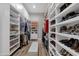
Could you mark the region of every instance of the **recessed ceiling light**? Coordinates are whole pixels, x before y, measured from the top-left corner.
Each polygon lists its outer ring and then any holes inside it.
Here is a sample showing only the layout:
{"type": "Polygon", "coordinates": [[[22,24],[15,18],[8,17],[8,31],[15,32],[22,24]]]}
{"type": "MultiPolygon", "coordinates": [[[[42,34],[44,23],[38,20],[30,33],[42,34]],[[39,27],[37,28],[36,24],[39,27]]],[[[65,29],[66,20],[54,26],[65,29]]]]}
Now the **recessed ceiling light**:
{"type": "Polygon", "coordinates": [[[33,8],[36,8],[35,4],[34,6],[33,4],[33,8]]]}
{"type": "Polygon", "coordinates": [[[15,5],[17,6],[17,9],[23,9],[23,6],[19,4],[15,5]]]}

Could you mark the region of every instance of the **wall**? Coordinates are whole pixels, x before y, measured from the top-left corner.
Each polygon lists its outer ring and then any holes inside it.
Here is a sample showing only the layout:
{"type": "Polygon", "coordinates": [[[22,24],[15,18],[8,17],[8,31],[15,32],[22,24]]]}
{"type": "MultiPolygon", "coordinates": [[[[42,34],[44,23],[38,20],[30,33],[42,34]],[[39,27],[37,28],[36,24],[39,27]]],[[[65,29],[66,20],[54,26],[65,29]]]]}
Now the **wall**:
{"type": "Polygon", "coordinates": [[[32,14],[31,12],[30,17],[31,21],[38,21],[38,38],[42,38],[42,30],[44,18],[44,14],[32,14]]]}
{"type": "Polygon", "coordinates": [[[9,40],[10,36],[9,38],[10,34],[10,5],[5,3],[6,4],[1,3],[3,4],[0,4],[0,56],[3,55],[9,55],[9,43],[10,41],[9,42],[10,38],[9,40]]]}

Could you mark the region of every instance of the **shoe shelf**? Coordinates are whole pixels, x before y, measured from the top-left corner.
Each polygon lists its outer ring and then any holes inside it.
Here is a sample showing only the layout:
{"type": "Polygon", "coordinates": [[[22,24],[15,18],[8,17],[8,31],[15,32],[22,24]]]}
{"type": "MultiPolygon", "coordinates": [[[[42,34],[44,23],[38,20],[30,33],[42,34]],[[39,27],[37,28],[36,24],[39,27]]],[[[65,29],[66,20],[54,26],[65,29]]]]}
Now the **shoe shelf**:
{"type": "Polygon", "coordinates": [[[16,13],[15,10],[12,10],[15,8],[11,7],[10,14],[10,16],[16,17],[17,19],[18,15],[17,13],[19,12],[16,13]]]}
{"type": "Polygon", "coordinates": [[[14,46],[15,47],[11,49],[10,54],[10,55],[15,51],[18,49],[20,43],[18,43],[14,46]]]}
{"type": "Polygon", "coordinates": [[[56,34],[56,32],[54,32],[50,31],[50,33],[56,34]]]}
{"type": "Polygon", "coordinates": [[[74,35],[62,33],[51,32],[49,33],[53,33],[57,35],[64,36],[70,38],[78,39],[79,41],[79,36],[78,35],[74,35]]]}
{"type": "Polygon", "coordinates": [[[50,9],[49,12],[53,12],[48,14],[50,15],[49,16],[53,13],[54,10],[54,5],[55,7],[54,3],[50,5],[49,8],[50,9]],[[53,10],[52,11],[52,9],[53,9],[53,10]]]}
{"type": "Polygon", "coordinates": [[[58,8],[60,7],[65,3],[56,3],[56,7],[54,8],[58,8]]]}
{"type": "MultiPolygon", "coordinates": [[[[51,41],[55,39],[53,38],[51,39],[49,40],[51,41]]],[[[51,38],[51,37],[50,36],[50,38],[51,38]]]]}
{"type": "Polygon", "coordinates": [[[79,16],[78,16],[76,17],[75,17],[71,19],[69,19],[65,21],[61,22],[55,25],[58,26],[64,25],[72,23],[77,22],[79,21],[79,16]]]}
{"type": "Polygon", "coordinates": [[[9,24],[18,25],[19,25],[19,20],[17,20],[17,18],[10,17],[11,20],[10,21],[11,23],[9,24]]]}
{"type": "Polygon", "coordinates": [[[53,48],[56,52],[58,56],[62,56],[61,55],[54,46],[50,43],[50,48],[53,48]]]}
{"type": "Polygon", "coordinates": [[[13,25],[18,25],[18,24],[11,21],[10,24],[13,25]]]}
{"type": "Polygon", "coordinates": [[[50,55],[58,56],[62,56],[61,55],[54,47],[51,48],[50,46],[50,53],[51,51],[50,55]],[[54,49],[55,52],[53,52],[54,49]]]}
{"type": "Polygon", "coordinates": [[[55,12],[55,8],[49,15],[50,16],[55,12]]]}
{"type": "Polygon", "coordinates": [[[10,36],[17,35],[21,35],[18,33],[11,33],[10,36]]]}
{"type": "Polygon", "coordinates": [[[56,56],[56,55],[53,51],[51,47],[50,48],[50,53],[51,51],[50,55],[52,55],[56,56]]]}
{"type": "Polygon", "coordinates": [[[72,4],[65,9],[57,15],[56,14],[55,18],[61,17],[69,13],[70,12],[74,11],[75,10],[79,9],[79,4],[75,3],[72,4]]]}
{"type": "Polygon", "coordinates": [[[63,44],[62,44],[59,42],[54,40],[55,42],[67,51],[72,55],[77,56],[79,56],[79,53],[76,52],[72,49],[68,47],[63,44]]]}
{"type": "Polygon", "coordinates": [[[49,39],[51,39],[55,42],[60,46],[70,53],[70,54],[75,56],[79,56],[79,53],[78,52],[74,52],[76,51],[68,47],[56,40],[54,40],[51,38],[49,39]]]}
{"type": "MultiPolygon", "coordinates": [[[[58,18],[64,16],[70,12],[74,11],[75,10],[79,9],[79,4],[73,3],[75,4],[72,4],[64,10],[57,15],[54,16],[54,17],[53,16],[51,20],[55,19],[54,18],[58,18]]],[[[60,5],[64,5],[62,4],[57,4],[60,5]]],[[[59,7],[59,6],[58,5],[58,7],[59,7]]],[[[57,8],[57,7],[56,6],[56,8],[57,8]]]]}
{"type": "Polygon", "coordinates": [[[18,39],[20,37],[16,37],[12,39],[9,40],[12,41],[18,39]]]}
{"type": "MultiPolygon", "coordinates": [[[[56,56],[61,56],[61,54],[57,51],[55,45],[54,47],[53,43],[50,42],[54,40],[56,39],[53,38],[48,41],[50,41],[49,46],[49,52],[51,52],[50,55],[54,54],[52,55],[56,56]],[[53,53],[53,51],[54,51],[54,52],[53,53]]],[[[50,38],[51,38],[51,37],[50,36],[50,38]]],[[[54,42],[55,42],[56,41],[54,41],[54,42]]]]}
{"type": "Polygon", "coordinates": [[[50,52],[51,50],[53,54],[54,52],[52,49],[54,49],[56,51],[56,55],[54,54],[54,56],[58,56],[57,55],[59,56],[63,56],[60,52],[60,48],[64,49],[65,51],[66,49],[66,53],[67,52],[72,55],[67,55],[69,56],[73,55],[74,56],[79,56],[79,52],[76,52],[76,50],[71,48],[71,47],[66,46],[66,45],[61,42],[58,42],[62,39],[63,41],[66,37],[68,39],[72,38],[76,40],[76,39],[79,40],[79,36],[77,32],[78,28],[77,29],[76,27],[78,27],[78,26],[75,27],[75,23],[76,24],[79,24],[79,14],[78,16],[79,10],[79,3],[71,3],[68,5],[67,6],[68,3],[54,3],[56,4],[52,4],[52,6],[49,10],[48,8],[49,21],[49,53],[51,56],[50,52]],[[59,32],[61,31],[61,27],[63,26],[67,26],[67,31],[64,30],[64,32],[59,32]],[[68,30],[69,26],[73,26],[73,27],[76,28],[76,31],[75,29],[74,31],[73,28],[71,32],[69,31],[68,30]],[[60,8],[64,5],[64,7],[66,4],[66,7],[65,7],[64,8],[61,12],[60,8]],[[55,42],[55,46],[50,43],[50,41],[54,41],[55,42]],[[54,38],[50,36],[51,34],[55,34],[55,38],[54,38]],[[51,24],[51,23],[54,19],[55,21],[55,23],[51,24]],[[51,29],[52,29],[55,28],[55,31],[51,31],[51,29]],[[50,9],[53,10],[49,12],[50,9]],[[73,12],[77,12],[78,13],[75,13],[73,12]],[[71,16],[70,14],[71,13],[71,16]],[[62,20],[64,21],[61,21],[62,20]],[[73,15],[72,14],[73,13],[73,15]]]}
{"type": "Polygon", "coordinates": [[[51,27],[60,26],[72,23],[77,22],[79,21],[79,16],[72,18],[62,22],[49,26],[51,27]]]}
{"type": "Polygon", "coordinates": [[[52,25],[50,27],[60,26],[65,25],[71,23],[78,22],[79,20],[79,16],[78,16],[76,17],[75,17],[71,19],[69,19],[65,21],[52,25]]]}
{"type": "Polygon", "coordinates": [[[51,27],[55,27],[57,25],[55,24],[53,25],[49,26],[51,27]]]}
{"type": "Polygon", "coordinates": [[[51,21],[55,19],[55,15],[54,17],[53,17],[48,21],[51,21]]]}
{"type": "Polygon", "coordinates": [[[79,41],[79,36],[77,35],[73,35],[61,33],[56,33],[57,35],[64,36],[70,38],[78,39],[79,41]]]}
{"type": "Polygon", "coordinates": [[[11,48],[20,43],[21,42],[18,42],[16,43],[9,48],[11,48]]]}
{"type": "Polygon", "coordinates": [[[49,52],[50,56],[54,55],[55,56],[54,52],[52,50],[50,46],[49,49],[50,47],[49,51],[50,50],[49,52]]]}
{"type": "Polygon", "coordinates": [[[20,46],[20,19],[19,21],[20,17],[19,13],[11,4],[10,7],[10,54],[9,52],[10,55],[16,51],[20,46]]]}

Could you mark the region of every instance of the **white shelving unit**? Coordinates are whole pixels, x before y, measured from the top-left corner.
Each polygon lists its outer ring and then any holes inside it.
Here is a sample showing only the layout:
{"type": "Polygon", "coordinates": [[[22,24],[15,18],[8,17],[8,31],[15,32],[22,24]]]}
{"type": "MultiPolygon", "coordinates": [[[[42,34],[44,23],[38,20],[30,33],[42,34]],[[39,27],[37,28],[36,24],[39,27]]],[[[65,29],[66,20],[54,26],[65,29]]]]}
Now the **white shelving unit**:
{"type": "Polygon", "coordinates": [[[17,3],[16,5],[15,3],[11,3],[10,5],[9,3],[2,3],[2,4],[0,4],[0,27],[1,29],[0,29],[0,56],[8,56],[13,54],[15,50],[17,50],[20,47],[20,18],[22,14],[27,19],[28,18],[29,21],[29,15],[25,8],[23,7],[23,9],[22,8],[23,12],[20,11],[19,8],[16,7],[23,4],[19,4],[17,3]],[[15,37],[11,37],[11,36],[15,36],[15,37]],[[13,41],[17,41],[13,43],[13,41]],[[14,27],[16,30],[13,29],[14,27]],[[13,25],[13,27],[12,26],[13,25]],[[13,16],[13,17],[12,17],[13,16]],[[12,27],[12,28],[11,27],[12,27]],[[16,27],[16,28],[15,27],[16,27]]]}
{"type": "Polygon", "coordinates": [[[77,16],[67,20],[61,22],[62,18],[63,17],[67,15],[69,13],[74,11],[78,11],[79,13],[78,9],[79,11],[79,3],[73,3],[71,4],[62,11],[60,13],[60,7],[66,3],[54,3],[52,4],[51,4],[48,10],[49,24],[49,55],[50,55],[52,54],[50,53],[51,51],[54,56],[61,56],[60,49],[64,48],[62,49],[64,49],[70,54],[74,56],[79,56],[79,52],[77,52],[73,49],[72,49],[69,47],[68,47],[60,42],[59,41],[63,39],[63,37],[67,38],[71,38],[78,39],[79,41],[79,36],[78,35],[74,35],[70,34],[60,33],[60,27],[64,25],[67,26],[71,25],[74,26],[71,24],[78,24],[79,22],[79,16],[77,16]],[[52,33],[55,34],[55,38],[50,37],[50,36],[52,33]],[[55,46],[50,43],[50,41],[54,41],[56,45],[55,46]],[[51,20],[52,21],[55,20],[55,24],[51,24],[51,20]],[[55,28],[55,32],[51,31],[52,28],[55,28]],[[56,54],[53,53],[55,52],[51,49],[54,49],[56,53],[56,54]],[[53,17],[53,15],[54,15],[54,16],[53,17]]]}
{"type": "Polygon", "coordinates": [[[10,55],[17,50],[20,46],[20,15],[18,11],[11,5],[10,6],[10,54],[9,52],[10,55]]]}
{"type": "MultiPolygon", "coordinates": [[[[61,55],[54,46],[50,43],[50,45],[51,49],[52,49],[52,48],[56,51],[57,55],[61,56],[61,55]]],[[[51,51],[52,51],[53,50],[51,50],[51,51]]]]}

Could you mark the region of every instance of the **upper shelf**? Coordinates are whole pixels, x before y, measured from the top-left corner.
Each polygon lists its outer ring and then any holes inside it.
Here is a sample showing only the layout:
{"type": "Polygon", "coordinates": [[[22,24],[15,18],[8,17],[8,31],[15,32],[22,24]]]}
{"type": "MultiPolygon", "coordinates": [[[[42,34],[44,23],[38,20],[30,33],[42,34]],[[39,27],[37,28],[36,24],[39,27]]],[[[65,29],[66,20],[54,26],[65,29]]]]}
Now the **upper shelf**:
{"type": "Polygon", "coordinates": [[[79,23],[78,20],[79,22],[79,16],[78,16],[76,17],[75,17],[71,19],[69,19],[65,21],[52,25],[49,27],[60,26],[68,24],[74,23],[76,23],[74,22],[79,23]]]}
{"type": "Polygon", "coordinates": [[[61,17],[66,15],[67,14],[71,12],[79,9],[79,4],[78,3],[74,3],[72,4],[62,11],[62,12],[55,16],[55,18],[61,17]]]}
{"type": "Polygon", "coordinates": [[[75,17],[71,19],[69,19],[67,20],[56,24],[57,26],[60,25],[64,25],[76,22],[76,24],[79,20],[79,16],[78,16],[76,17],[75,17]]]}
{"type": "Polygon", "coordinates": [[[51,25],[50,28],[55,27],[57,25],[55,24],[53,25],[51,25]]]}
{"type": "Polygon", "coordinates": [[[79,41],[79,36],[78,35],[74,35],[68,34],[60,33],[52,32],[52,33],[62,36],[71,38],[78,39],[79,41]]]}
{"type": "Polygon", "coordinates": [[[77,35],[73,35],[61,33],[56,33],[57,35],[66,36],[64,37],[74,38],[79,40],[79,36],[77,35]]]}

